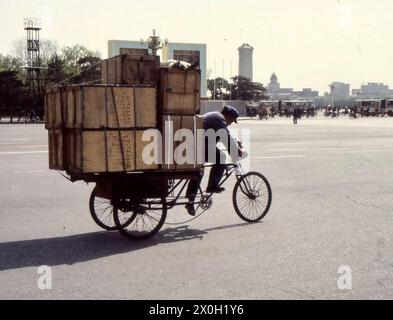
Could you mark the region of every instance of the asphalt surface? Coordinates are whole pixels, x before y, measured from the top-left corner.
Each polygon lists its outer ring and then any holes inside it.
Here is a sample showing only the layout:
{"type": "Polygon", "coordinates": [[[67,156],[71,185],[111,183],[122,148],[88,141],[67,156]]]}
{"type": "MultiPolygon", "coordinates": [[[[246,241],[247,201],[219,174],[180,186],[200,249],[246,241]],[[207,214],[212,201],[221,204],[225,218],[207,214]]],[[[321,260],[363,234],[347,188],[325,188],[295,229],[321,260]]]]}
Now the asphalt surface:
{"type": "MultiPolygon", "coordinates": [[[[313,119],[301,119],[296,127],[290,119],[244,120],[239,122],[238,127],[251,129],[252,143],[251,152],[252,170],[262,172],[270,181],[273,191],[273,202],[270,212],[260,224],[247,224],[238,218],[232,206],[233,178],[227,184],[227,191],[215,197],[213,208],[194,221],[178,225],[165,225],[157,236],[144,242],[132,242],[116,232],[105,232],[95,225],[88,212],[88,198],[94,186],[79,182],[73,184],[56,172],[48,170],[47,135],[43,125],[0,125],[0,299],[393,299],[393,118],[357,119],[328,119],[320,117],[313,119]],[[37,285],[40,275],[37,268],[44,265],[50,266],[52,271],[52,290],[41,290],[37,285]],[[351,289],[339,289],[340,266],[351,269],[351,289]]],[[[168,222],[181,222],[190,219],[183,207],[169,211],[168,222]]]]}

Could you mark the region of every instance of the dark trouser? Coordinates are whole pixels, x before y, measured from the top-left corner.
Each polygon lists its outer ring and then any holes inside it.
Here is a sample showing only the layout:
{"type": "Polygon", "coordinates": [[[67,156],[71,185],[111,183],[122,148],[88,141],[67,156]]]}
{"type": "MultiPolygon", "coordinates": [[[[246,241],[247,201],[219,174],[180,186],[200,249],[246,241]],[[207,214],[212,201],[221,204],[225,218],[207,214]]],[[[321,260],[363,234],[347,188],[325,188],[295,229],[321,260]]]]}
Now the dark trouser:
{"type": "MultiPolygon", "coordinates": [[[[225,165],[221,164],[221,158],[222,151],[220,151],[217,147],[216,150],[216,162],[212,167],[210,173],[208,185],[208,188],[214,188],[218,187],[225,170],[225,165]]],[[[194,179],[190,179],[186,193],[186,196],[191,202],[194,201],[196,196],[203,177],[201,174],[198,178],[194,179]]]]}

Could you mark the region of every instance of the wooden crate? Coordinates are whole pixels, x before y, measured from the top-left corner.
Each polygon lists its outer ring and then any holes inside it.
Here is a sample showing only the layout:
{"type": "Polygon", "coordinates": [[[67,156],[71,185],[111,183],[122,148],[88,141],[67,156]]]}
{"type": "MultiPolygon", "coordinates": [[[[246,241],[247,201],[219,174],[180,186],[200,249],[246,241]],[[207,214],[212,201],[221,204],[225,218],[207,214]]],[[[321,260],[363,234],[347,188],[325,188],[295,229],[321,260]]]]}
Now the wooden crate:
{"type": "Polygon", "coordinates": [[[63,87],[57,87],[47,91],[44,98],[45,122],[45,129],[57,129],[62,128],[64,116],[64,107],[65,102],[64,89],[63,87]]]}
{"type": "Polygon", "coordinates": [[[183,70],[176,68],[161,68],[159,96],[159,105],[161,108],[161,113],[165,115],[192,115],[199,114],[200,110],[200,83],[201,79],[199,70],[192,69],[190,70],[183,70]]]}
{"type": "Polygon", "coordinates": [[[141,57],[148,56],[149,54],[148,49],[127,48],[126,48],[121,48],[120,51],[120,55],[127,55],[135,59],[140,59],[141,57]]]}
{"type": "Polygon", "coordinates": [[[158,169],[158,164],[149,165],[144,163],[142,159],[143,148],[150,143],[142,141],[142,138],[144,130],[137,130],[87,131],[75,130],[67,130],[66,136],[67,150],[68,171],[72,173],[92,173],[115,172],[126,172],[150,170],[158,169]]]}
{"type": "MultiPolygon", "coordinates": [[[[204,140],[203,121],[201,116],[172,116],[168,115],[162,117],[163,148],[161,152],[163,158],[160,170],[179,171],[198,171],[201,169],[204,162],[204,140]],[[177,137],[176,132],[180,129],[186,129],[190,130],[189,133],[192,133],[192,138],[188,140],[184,137],[177,137]],[[183,157],[187,163],[176,163],[177,156],[183,157]],[[182,138],[182,141],[175,141],[179,139],[182,138]]],[[[183,133],[179,132],[177,133],[181,135],[183,133]]]]}
{"type": "Polygon", "coordinates": [[[149,87],[125,87],[103,86],[76,86],[65,89],[65,128],[71,128],[97,129],[106,128],[113,129],[120,128],[124,129],[157,127],[156,89],[149,87]]]}
{"type": "Polygon", "coordinates": [[[159,57],[153,56],[143,56],[136,59],[134,55],[121,55],[104,60],[101,64],[101,80],[103,84],[133,85],[144,85],[157,86],[159,77],[159,66],[160,64],[159,57]]]}
{"type": "Polygon", "coordinates": [[[48,138],[49,168],[55,170],[66,170],[66,162],[64,158],[64,149],[65,145],[64,144],[63,133],[62,129],[48,129],[48,138]]]}

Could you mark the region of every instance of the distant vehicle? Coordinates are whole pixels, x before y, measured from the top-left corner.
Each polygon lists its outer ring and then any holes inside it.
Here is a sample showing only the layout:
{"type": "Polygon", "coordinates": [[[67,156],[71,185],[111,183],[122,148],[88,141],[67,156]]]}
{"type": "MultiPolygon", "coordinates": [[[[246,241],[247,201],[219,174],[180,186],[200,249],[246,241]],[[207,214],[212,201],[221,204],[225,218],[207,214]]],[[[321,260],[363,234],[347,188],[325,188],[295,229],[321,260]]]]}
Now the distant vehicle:
{"type": "MultiPolygon", "coordinates": [[[[284,116],[291,117],[295,108],[300,108],[303,116],[315,116],[316,112],[316,108],[313,101],[309,100],[264,100],[259,102],[259,105],[257,109],[257,114],[260,119],[268,119],[268,117],[273,117],[277,115],[281,117],[284,116]]],[[[252,106],[246,105],[247,116],[255,116],[255,105],[252,106]]]]}
{"type": "Polygon", "coordinates": [[[293,110],[296,108],[300,108],[302,115],[303,116],[307,116],[307,117],[316,115],[315,114],[315,106],[313,101],[307,100],[289,100],[285,101],[281,101],[281,107],[282,111],[286,116],[290,116],[293,114],[293,110]]]}
{"type": "Polygon", "coordinates": [[[362,116],[373,116],[378,115],[381,111],[382,103],[382,99],[359,99],[354,101],[354,108],[356,112],[357,113],[358,113],[362,116]]]}
{"type": "Polygon", "coordinates": [[[267,100],[265,101],[261,101],[259,105],[259,110],[258,114],[260,119],[268,119],[269,116],[273,118],[274,118],[274,116],[278,114],[278,109],[280,102],[279,100],[267,100]]]}
{"type": "Polygon", "coordinates": [[[393,116],[393,98],[389,99],[359,99],[354,101],[354,110],[362,116],[373,116],[384,115],[393,116]]]}
{"type": "Polygon", "coordinates": [[[384,104],[382,105],[384,108],[384,113],[388,115],[389,116],[393,117],[393,99],[387,99],[382,101],[384,101],[384,104]]]}
{"type": "Polygon", "coordinates": [[[259,109],[259,104],[251,101],[246,103],[246,116],[252,118],[258,115],[259,109]]]}

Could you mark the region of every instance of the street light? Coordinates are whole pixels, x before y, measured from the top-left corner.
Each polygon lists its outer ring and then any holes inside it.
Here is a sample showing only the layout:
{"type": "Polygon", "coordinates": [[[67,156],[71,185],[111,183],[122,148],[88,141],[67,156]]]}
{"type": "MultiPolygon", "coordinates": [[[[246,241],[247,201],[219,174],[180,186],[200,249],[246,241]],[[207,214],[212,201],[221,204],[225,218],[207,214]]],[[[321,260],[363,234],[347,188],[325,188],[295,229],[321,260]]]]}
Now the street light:
{"type": "Polygon", "coordinates": [[[336,87],[337,86],[333,83],[332,83],[329,85],[331,92],[332,107],[332,111],[334,108],[334,90],[336,87]]]}
{"type": "MultiPolygon", "coordinates": [[[[153,56],[156,56],[159,49],[162,49],[162,42],[160,38],[161,37],[156,36],[156,31],[157,30],[153,29],[153,36],[150,36],[145,42],[142,38],[141,41],[141,45],[143,46],[147,46],[151,51],[153,56]]],[[[167,43],[167,40],[164,41],[167,43]]]]}

